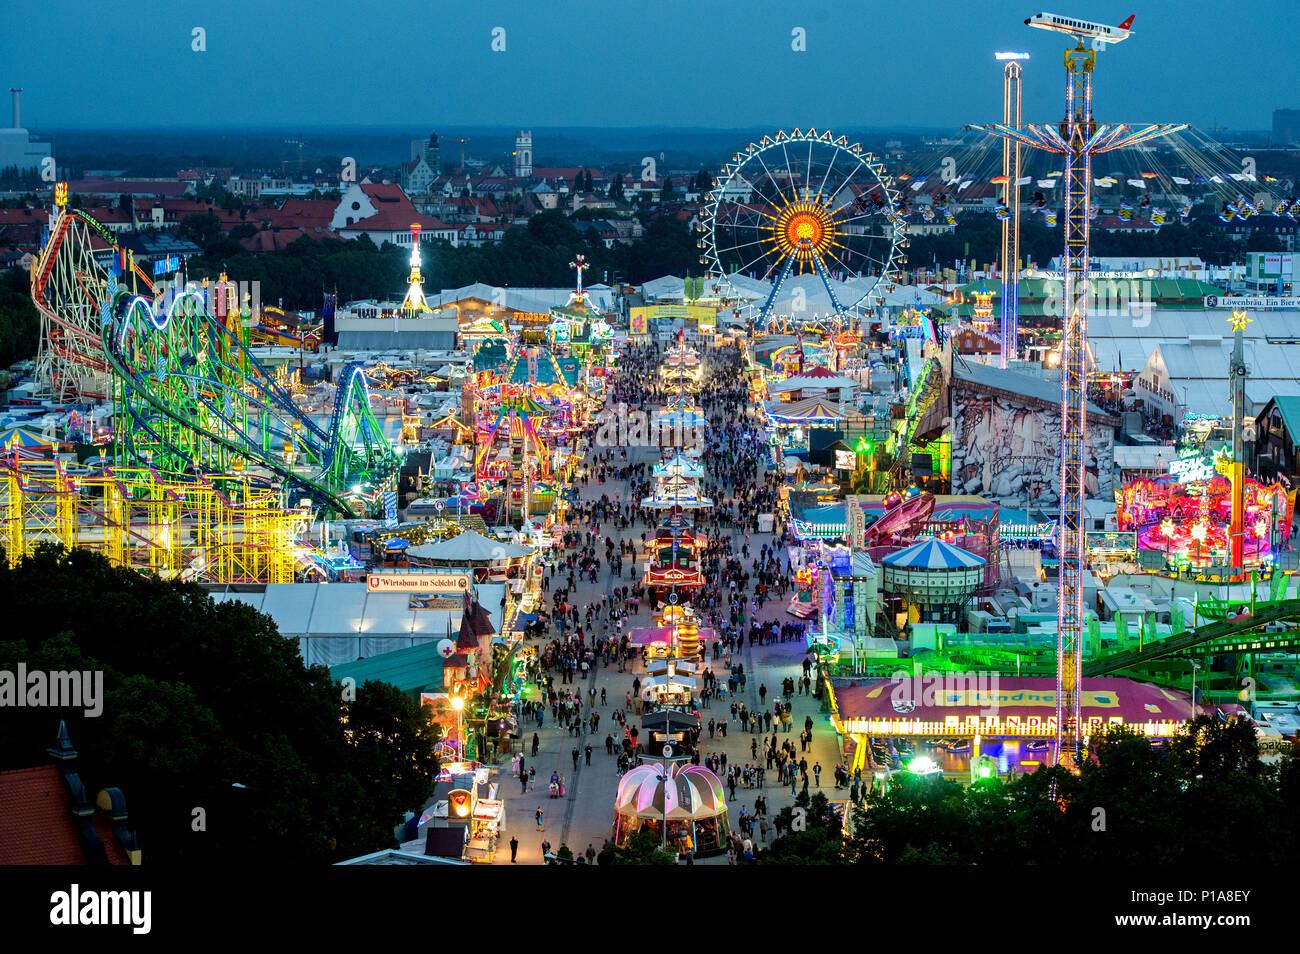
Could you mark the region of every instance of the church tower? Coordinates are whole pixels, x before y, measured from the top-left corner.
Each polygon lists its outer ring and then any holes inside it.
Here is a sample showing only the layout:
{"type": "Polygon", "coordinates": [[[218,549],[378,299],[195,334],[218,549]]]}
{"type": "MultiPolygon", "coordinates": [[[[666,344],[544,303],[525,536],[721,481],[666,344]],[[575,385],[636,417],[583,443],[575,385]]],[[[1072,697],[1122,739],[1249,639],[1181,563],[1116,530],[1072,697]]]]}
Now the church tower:
{"type": "Polygon", "coordinates": [[[520,131],[516,137],[514,157],[515,176],[522,178],[532,176],[533,156],[532,135],[530,130],[520,131]]]}

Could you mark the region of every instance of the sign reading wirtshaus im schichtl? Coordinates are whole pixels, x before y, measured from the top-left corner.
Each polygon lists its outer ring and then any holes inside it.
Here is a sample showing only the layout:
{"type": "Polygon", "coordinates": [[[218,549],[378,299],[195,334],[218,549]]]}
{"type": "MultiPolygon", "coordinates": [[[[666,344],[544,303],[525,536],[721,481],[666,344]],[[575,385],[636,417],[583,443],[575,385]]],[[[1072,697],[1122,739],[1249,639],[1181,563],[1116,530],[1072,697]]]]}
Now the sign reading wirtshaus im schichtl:
{"type": "Polygon", "coordinates": [[[462,594],[470,589],[470,574],[461,572],[446,573],[411,572],[413,573],[372,573],[367,575],[367,593],[391,593],[462,594]]]}

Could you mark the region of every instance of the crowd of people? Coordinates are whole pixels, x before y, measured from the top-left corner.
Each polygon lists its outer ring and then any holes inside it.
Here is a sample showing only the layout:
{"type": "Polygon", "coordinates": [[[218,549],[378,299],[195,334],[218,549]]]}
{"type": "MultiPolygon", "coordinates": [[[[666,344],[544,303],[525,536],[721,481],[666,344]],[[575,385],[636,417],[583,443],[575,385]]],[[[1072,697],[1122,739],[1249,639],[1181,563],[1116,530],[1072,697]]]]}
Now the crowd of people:
{"type": "MultiPolygon", "coordinates": [[[[766,792],[773,786],[821,786],[822,765],[811,757],[812,717],[798,725],[792,713],[795,696],[813,693],[809,661],[805,659],[802,674],[784,675],[775,686],[755,685],[740,658],[743,650],[806,639],[806,622],[764,619],[767,604],[784,601],[794,589],[794,571],[785,552],[791,537],[779,505],[782,476],[767,466],[770,454],[746,384],[742,352],[732,345],[707,352],[700,390],[693,398],[709,422],[702,441],[700,489],[713,505],[690,512],[694,527],[707,541],[696,554],[705,583],[676,594],[714,636],[704,645],[690,705],[700,721],[691,738],[689,761],[707,766],[722,779],[730,801],[741,791],[754,791],[753,810],[745,806],[734,816],[729,848],[732,860],[749,856],[769,839],[766,792]],[[748,759],[730,759],[723,746],[729,732],[750,734],[748,759]]],[[[584,491],[567,501],[566,526],[543,570],[543,641],[536,647],[540,698],[528,703],[526,715],[542,729],[548,709],[552,723],[573,739],[567,751],[575,773],[591,765],[594,753],[621,776],[643,759],[647,740],[637,727],[642,707],[640,676],[625,696],[612,698],[591,677],[608,667],[637,672],[644,661],[643,648],[630,642],[633,628],[650,625],[649,612],[665,593],[648,589],[640,578],[640,563],[663,514],[638,504],[653,493],[652,465],[625,447],[598,446],[594,423],[584,436],[589,452],[572,479],[584,491]],[[577,587],[603,583],[604,592],[593,600],[580,600],[577,587]]],[[[607,385],[606,402],[644,408],[669,402],[677,393],[658,380],[662,354],[657,346],[629,345],[607,385]]],[[[565,790],[566,780],[557,767],[547,787],[553,798],[565,790]]],[[[524,793],[532,789],[534,774],[517,770],[524,793]]],[[[572,860],[589,864],[597,853],[591,846],[572,860]]],[[[836,783],[848,774],[836,764],[836,783]]],[[[536,758],[539,736],[533,733],[532,752],[536,758]]]]}

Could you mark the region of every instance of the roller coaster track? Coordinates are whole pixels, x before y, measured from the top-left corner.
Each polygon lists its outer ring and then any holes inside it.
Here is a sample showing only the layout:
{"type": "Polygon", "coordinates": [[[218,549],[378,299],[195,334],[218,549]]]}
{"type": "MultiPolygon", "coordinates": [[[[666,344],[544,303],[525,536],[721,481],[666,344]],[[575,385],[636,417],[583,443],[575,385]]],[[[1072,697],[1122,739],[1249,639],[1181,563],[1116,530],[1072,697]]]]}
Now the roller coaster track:
{"type": "Polygon", "coordinates": [[[1222,654],[1282,651],[1300,646],[1300,629],[1276,633],[1258,632],[1262,626],[1273,622],[1300,621],[1300,599],[1288,599],[1269,603],[1257,604],[1254,612],[1215,622],[1159,640],[1148,642],[1141,650],[1130,650],[1092,659],[1084,664],[1083,675],[1090,678],[1137,666],[1174,654],[1193,650],[1207,654],[1222,654]]]}
{"type": "Polygon", "coordinates": [[[356,504],[369,494],[348,495],[351,484],[384,485],[394,479],[398,460],[370,411],[368,388],[359,365],[349,365],[344,371],[328,431],[302,412],[231,331],[207,311],[201,294],[189,292],[176,296],[161,317],[154,303],[130,295],[110,278],[102,309],[102,349],[117,385],[118,439],[130,459],[163,465],[167,470],[221,473],[240,460],[257,465],[298,488],[319,505],[350,516],[365,508],[356,504]],[[282,444],[301,456],[305,467],[295,467],[277,447],[282,444]]]}
{"type": "MultiPolygon", "coordinates": [[[[109,390],[108,369],[99,335],[99,304],[107,283],[107,271],[94,259],[96,238],[116,254],[116,243],[112,234],[89,215],[78,210],[64,209],[54,221],[32,266],[31,297],[41,317],[41,333],[36,377],[61,399],[79,401],[106,397],[109,390]]],[[[152,295],[154,286],[150,278],[135,265],[134,274],[141,288],[152,295]]]]}

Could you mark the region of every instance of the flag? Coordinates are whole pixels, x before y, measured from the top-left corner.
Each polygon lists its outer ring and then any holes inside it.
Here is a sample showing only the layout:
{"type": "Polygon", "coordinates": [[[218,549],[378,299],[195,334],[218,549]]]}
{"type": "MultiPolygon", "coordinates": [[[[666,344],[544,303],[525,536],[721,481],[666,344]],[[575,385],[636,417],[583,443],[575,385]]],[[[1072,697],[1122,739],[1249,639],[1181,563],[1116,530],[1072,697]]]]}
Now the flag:
{"type": "Polygon", "coordinates": [[[1009,182],[1009,176],[995,176],[990,180],[991,184],[1005,184],[1009,182]]]}
{"type": "Polygon", "coordinates": [[[1097,187],[1104,188],[1110,188],[1111,183],[1104,179],[1095,179],[1093,184],[1097,187]]]}
{"type": "Polygon", "coordinates": [[[1127,179],[1128,184],[1138,188],[1146,188],[1145,182],[1141,179],[1127,179]]]}
{"type": "Polygon", "coordinates": [[[1144,172],[1140,174],[1144,178],[1157,178],[1157,174],[1153,172],[1144,172]]]}
{"type": "Polygon", "coordinates": [[[925,181],[924,179],[918,179],[911,184],[911,190],[915,192],[920,190],[923,186],[925,181]]]}
{"type": "Polygon", "coordinates": [[[1222,184],[1223,182],[1222,178],[1218,175],[1211,177],[1209,181],[1218,184],[1222,184]]]}
{"type": "Polygon", "coordinates": [[[959,192],[963,190],[971,184],[971,180],[967,180],[962,182],[958,185],[957,190],[959,192]]]}
{"type": "Polygon", "coordinates": [[[1037,185],[1042,188],[1054,188],[1056,184],[1056,180],[1052,177],[1047,179],[1042,179],[1038,180],[1037,185]]]}
{"type": "Polygon", "coordinates": [[[1032,180],[1032,176],[1023,176],[1016,180],[1016,184],[1021,186],[1030,184],[1032,180]]]}
{"type": "Polygon", "coordinates": [[[1171,178],[1175,184],[1184,185],[1190,184],[1190,180],[1180,177],[1175,176],[1171,178]]]}

